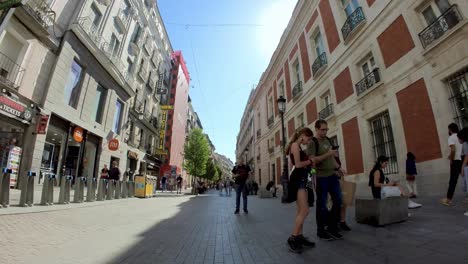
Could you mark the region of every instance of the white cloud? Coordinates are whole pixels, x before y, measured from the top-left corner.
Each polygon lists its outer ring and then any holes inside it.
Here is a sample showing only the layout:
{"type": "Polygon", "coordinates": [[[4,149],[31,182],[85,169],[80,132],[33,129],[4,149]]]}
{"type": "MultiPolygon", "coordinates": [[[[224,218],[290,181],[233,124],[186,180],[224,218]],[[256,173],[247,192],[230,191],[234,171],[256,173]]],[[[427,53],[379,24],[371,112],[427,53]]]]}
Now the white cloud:
{"type": "Polygon", "coordinates": [[[275,50],[279,42],[284,30],[287,26],[290,19],[295,6],[298,0],[268,0],[268,2],[272,2],[261,12],[259,19],[259,24],[264,25],[259,32],[257,36],[257,46],[261,54],[266,57],[270,58],[275,50]]]}

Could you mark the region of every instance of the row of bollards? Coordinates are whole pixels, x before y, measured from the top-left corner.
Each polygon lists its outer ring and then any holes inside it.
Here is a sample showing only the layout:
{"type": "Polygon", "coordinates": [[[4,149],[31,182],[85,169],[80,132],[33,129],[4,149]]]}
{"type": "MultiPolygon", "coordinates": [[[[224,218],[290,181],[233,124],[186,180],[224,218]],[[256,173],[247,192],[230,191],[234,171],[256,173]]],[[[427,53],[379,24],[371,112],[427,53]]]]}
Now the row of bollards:
{"type": "MultiPolygon", "coordinates": [[[[120,181],[114,180],[79,177],[75,179],[73,188],[74,190],[73,202],[78,203],[100,201],[118,199],[123,199],[135,196],[134,181],[128,181],[125,176],[124,181],[120,181]],[[86,188],[86,201],[85,198],[85,186],[86,188]]],[[[57,176],[53,173],[45,172],[41,172],[40,177],[43,181],[42,192],[40,205],[54,205],[54,187],[57,181],[57,176]]],[[[34,180],[36,176],[36,172],[29,171],[24,181],[20,182],[20,186],[21,192],[19,205],[25,207],[34,205],[34,180]]],[[[10,185],[10,181],[12,170],[8,168],[3,168],[0,175],[0,208],[5,207],[9,207],[10,185]]],[[[69,204],[71,200],[71,191],[74,177],[69,175],[67,176],[62,176],[60,180],[60,188],[58,204],[69,204]]]]}

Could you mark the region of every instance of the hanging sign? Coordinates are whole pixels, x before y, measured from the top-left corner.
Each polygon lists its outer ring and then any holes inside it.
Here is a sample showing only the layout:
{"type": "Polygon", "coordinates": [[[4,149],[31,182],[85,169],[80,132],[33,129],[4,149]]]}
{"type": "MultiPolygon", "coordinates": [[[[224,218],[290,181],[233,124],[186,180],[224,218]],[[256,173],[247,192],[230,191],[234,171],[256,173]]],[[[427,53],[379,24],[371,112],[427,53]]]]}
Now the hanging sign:
{"type": "Polygon", "coordinates": [[[108,144],[108,147],[110,151],[117,151],[119,148],[119,140],[117,139],[111,139],[108,144]]]}
{"type": "Polygon", "coordinates": [[[160,108],[162,110],[172,110],[173,108],[173,106],[171,105],[161,105],[160,108]]]}
{"type": "Polygon", "coordinates": [[[36,128],[36,134],[46,134],[46,132],[48,124],[49,119],[49,115],[41,115],[38,121],[36,128]]]}
{"type": "Polygon", "coordinates": [[[84,133],[82,128],[78,127],[75,127],[73,134],[73,139],[77,142],[79,143],[83,141],[83,133],[84,133]]]}

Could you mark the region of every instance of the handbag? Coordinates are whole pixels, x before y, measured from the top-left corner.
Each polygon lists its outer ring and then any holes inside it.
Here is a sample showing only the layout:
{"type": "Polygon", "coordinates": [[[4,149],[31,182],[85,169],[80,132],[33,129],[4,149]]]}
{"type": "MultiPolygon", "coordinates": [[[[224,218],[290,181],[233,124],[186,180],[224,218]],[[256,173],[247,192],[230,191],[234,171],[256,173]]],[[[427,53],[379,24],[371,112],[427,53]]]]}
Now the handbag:
{"type": "Polygon", "coordinates": [[[389,197],[399,197],[401,196],[401,192],[399,187],[393,186],[383,186],[381,190],[381,199],[385,199],[389,197]]]}

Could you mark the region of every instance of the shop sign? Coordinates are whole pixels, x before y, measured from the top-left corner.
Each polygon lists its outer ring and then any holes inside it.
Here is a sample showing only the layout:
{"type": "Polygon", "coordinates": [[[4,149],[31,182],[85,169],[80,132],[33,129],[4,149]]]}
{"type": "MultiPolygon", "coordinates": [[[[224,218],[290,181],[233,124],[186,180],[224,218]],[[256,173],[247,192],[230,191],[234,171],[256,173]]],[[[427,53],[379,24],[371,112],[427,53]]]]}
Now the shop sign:
{"type": "Polygon", "coordinates": [[[159,137],[159,145],[158,147],[161,151],[164,147],[164,142],[165,134],[166,124],[167,114],[167,110],[163,110],[161,114],[160,126],[159,137]]]}
{"type": "Polygon", "coordinates": [[[49,115],[41,115],[38,122],[36,129],[36,134],[46,134],[46,132],[48,124],[49,119],[49,115]]]}
{"type": "Polygon", "coordinates": [[[2,95],[0,95],[0,112],[5,113],[8,115],[11,115],[17,118],[25,120],[29,122],[32,118],[32,112],[30,108],[23,104],[19,102],[13,100],[6,96],[2,95]]]}
{"type": "Polygon", "coordinates": [[[83,133],[84,133],[82,128],[78,127],[75,127],[73,134],[73,139],[77,142],[79,143],[83,141],[83,133]]]}
{"type": "Polygon", "coordinates": [[[110,151],[117,151],[119,148],[119,140],[114,138],[115,139],[111,139],[108,144],[108,147],[110,151]]]}
{"type": "Polygon", "coordinates": [[[2,1],[0,4],[0,10],[8,9],[9,8],[14,8],[18,7],[22,5],[22,0],[5,0],[7,1],[2,1]]]}
{"type": "Polygon", "coordinates": [[[157,84],[157,89],[159,90],[162,86],[164,75],[165,74],[161,73],[160,72],[157,84]]]}
{"type": "Polygon", "coordinates": [[[173,106],[171,105],[161,105],[160,108],[162,110],[172,110],[173,108],[173,106]]]}
{"type": "Polygon", "coordinates": [[[167,155],[168,153],[162,149],[156,149],[155,154],[158,155],[167,155]]]}
{"type": "Polygon", "coordinates": [[[128,158],[131,158],[137,160],[138,158],[138,154],[135,152],[129,150],[128,153],[128,158]]]}

